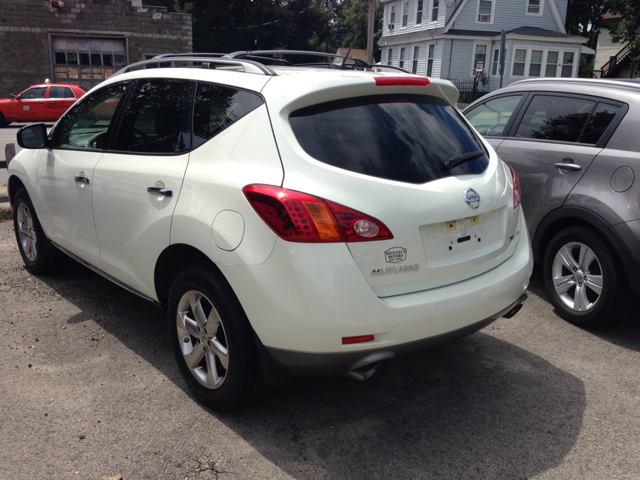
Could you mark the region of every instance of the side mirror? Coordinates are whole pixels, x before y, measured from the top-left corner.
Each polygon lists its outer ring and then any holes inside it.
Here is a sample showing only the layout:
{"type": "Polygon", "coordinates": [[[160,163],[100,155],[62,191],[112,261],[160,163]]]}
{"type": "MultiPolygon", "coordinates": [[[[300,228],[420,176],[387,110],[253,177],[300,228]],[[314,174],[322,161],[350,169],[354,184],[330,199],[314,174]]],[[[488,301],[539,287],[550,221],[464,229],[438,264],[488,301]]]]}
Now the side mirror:
{"type": "Polygon", "coordinates": [[[47,130],[44,123],[37,123],[39,124],[34,124],[23,127],[17,132],[17,141],[20,147],[27,149],[39,149],[47,147],[48,141],[47,130]]]}
{"type": "Polygon", "coordinates": [[[15,94],[11,93],[9,96],[9,98],[13,99],[17,96],[15,94]]]}

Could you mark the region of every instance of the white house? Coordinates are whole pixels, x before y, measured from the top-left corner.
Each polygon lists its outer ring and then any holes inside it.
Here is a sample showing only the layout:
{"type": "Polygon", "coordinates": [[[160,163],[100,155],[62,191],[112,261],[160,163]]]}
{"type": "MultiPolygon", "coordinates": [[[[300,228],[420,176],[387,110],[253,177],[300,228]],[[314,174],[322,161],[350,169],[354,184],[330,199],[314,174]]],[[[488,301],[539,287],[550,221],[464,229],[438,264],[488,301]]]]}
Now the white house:
{"type": "Polygon", "coordinates": [[[472,79],[480,72],[487,77],[487,90],[500,88],[499,53],[502,29],[506,31],[504,86],[521,79],[536,77],[577,77],[580,53],[594,52],[583,45],[588,39],[567,34],[564,27],[568,0],[381,0],[384,5],[383,33],[380,42],[382,63],[400,67],[417,74],[442,78],[472,79]]]}

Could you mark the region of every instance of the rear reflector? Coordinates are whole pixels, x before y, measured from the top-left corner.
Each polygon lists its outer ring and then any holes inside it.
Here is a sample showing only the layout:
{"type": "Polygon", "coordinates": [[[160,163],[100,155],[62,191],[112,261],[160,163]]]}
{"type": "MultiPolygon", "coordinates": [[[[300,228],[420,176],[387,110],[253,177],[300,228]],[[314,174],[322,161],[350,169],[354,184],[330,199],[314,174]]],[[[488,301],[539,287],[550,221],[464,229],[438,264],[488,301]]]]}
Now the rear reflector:
{"type": "Polygon", "coordinates": [[[360,343],[372,341],[374,340],[374,335],[361,335],[363,336],[343,337],[342,339],[342,343],[343,345],[360,343]]]}
{"type": "Polygon", "coordinates": [[[377,86],[426,86],[430,84],[430,80],[426,77],[422,78],[414,77],[374,77],[377,86]]]}

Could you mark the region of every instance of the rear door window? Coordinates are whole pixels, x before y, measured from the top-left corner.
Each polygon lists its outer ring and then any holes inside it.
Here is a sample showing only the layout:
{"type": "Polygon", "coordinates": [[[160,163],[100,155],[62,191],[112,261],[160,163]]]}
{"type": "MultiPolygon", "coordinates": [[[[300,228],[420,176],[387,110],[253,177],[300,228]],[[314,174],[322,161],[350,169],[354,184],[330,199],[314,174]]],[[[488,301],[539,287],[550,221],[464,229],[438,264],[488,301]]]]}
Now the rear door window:
{"type": "Polygon", "coordinates": [[[412,95],[386,95],[353,98],[325,103],[297,110],[290,115],[289,121],[297,140],[306,153],[317,160],[336,167],[366,175],[407,183],[420,184],[448,176],[481,173],[487,168],[488,160],[480,143],[457,110],[437,97],[412,95]],[[482,155],[449,170],[441,168],[450,159],[479,150],[482,155]]]}
{"type": "Polygon", "coordinates": [[[73,91],[68,87],[53,86],[50,87],[49,98],[75,98],[73,91]]]}
{"type": "Polygon", "coordinates": [[[137,84],[125,109],[115,142],[114,150],[126,152],[155,153],[163,154],[184,152],[190,149],[191,143],[191,109],[193,98],[194,81],[154,79],[152,80],[140,80],[137,84]]]}
{"type": "Polygon", "coordinates": [[[530,103],[514,136],[521,138],[570,142],[577,142],[585,125],[596,105],[595,101],[581,98],[545,95],[535,95],[530,103]]]}

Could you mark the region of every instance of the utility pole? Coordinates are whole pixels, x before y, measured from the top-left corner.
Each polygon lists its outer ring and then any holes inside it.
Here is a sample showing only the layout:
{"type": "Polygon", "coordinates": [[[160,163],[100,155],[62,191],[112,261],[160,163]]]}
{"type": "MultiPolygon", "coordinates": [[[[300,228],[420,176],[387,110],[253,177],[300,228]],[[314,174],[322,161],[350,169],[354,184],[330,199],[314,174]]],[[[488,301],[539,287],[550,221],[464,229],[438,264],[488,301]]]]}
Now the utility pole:
{"type": "Polygon", "coordinates": [[[375,0],[368,0],[369,6],[368,23],[367,46],[367,63],[372,64],[373,62],[373,47],[374,49],[373,40],[374,34],[375,12],[375,0]]]}

